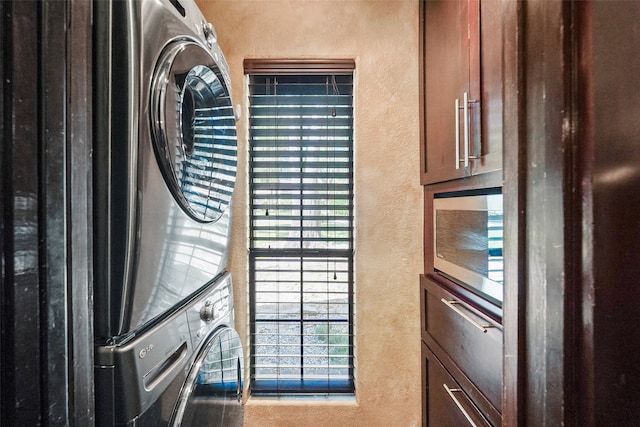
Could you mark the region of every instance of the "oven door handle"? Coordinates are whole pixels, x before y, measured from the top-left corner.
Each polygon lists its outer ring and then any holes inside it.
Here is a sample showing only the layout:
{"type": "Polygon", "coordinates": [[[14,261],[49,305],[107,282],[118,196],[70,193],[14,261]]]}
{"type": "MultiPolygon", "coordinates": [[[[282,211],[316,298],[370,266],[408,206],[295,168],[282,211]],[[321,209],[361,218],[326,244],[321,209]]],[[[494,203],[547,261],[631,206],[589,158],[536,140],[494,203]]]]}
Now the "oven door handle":
{"type": "Polygon", "coordinates": [[[456,305],[462,304],[462,301],[452,300],[447,300],[445,297],[440,300],[451,309],[484,333],[486,333],[489,328],[496,327],[489,323],[485,323],[481,324],[476,321],[467,314],[461,310],[456,305]]]}

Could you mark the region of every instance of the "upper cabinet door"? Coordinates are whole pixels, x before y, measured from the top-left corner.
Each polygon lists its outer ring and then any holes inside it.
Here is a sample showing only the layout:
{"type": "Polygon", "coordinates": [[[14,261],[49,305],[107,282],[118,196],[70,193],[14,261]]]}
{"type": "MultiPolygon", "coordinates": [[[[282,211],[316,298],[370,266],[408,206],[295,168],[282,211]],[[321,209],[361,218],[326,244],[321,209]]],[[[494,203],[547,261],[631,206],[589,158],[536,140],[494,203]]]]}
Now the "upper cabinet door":
{"type": "Polygon", "coordinates": [[[502,169],[503,119],[503,25],[502,2],[495,0],[485,0],[480,2],[480,45],[475,48],[480,54],[479,86],[480,96],[480,113],[478,117],[481,121],[481,136],[476,142],[474,149],[474,158],[471,163],[471,174],[477,174],[490,172],[502,169]]]}
{"type": "Polygon", "coordinates": [[[479,0],[448,0],[436,1],[421,1],[422,47],[422,74],[423,130],[421,160],[423,184],[435,183],[500,169],[501,165],[502,124],[501,55],[502,33],[499,14],[500,2],[489,0],[480,4],[479,0]],[[481,34],[481,11],[486,7],[488,15],[486,39],[484,21],[481,34]],[[483,85],[484,73],[488,73],[487,77],[490,84],[486,89],[483,85]],[[490,55],[485,58],[484,51],[485,47],[490,55]],[[484,116],[485,107],[490,114],[484,116]],[[494,17],[494,8],[498,13],[494,17]]]}
{"type": "Polygon", "coordinates": [[[456,0],[432,1],[423,1],[424,25],[424,87],[425,93],[424,106],[425,140],[423,180],[427,183],[444,181],[469,175],[470,168],[460,161],[462,141],[464,132],[462,115],[463,93],[469,93],[469,77],[468,0],[456,0]]]}

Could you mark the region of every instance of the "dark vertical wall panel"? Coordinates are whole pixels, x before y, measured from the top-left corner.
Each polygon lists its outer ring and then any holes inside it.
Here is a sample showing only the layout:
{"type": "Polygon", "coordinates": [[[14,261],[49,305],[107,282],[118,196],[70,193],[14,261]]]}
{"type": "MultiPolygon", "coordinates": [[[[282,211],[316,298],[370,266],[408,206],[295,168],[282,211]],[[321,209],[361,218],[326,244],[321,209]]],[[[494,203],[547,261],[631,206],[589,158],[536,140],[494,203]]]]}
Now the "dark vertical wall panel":
{"type": "MultiPolygon", "coordinates": [[[[524,129],[521,139],[526,150],[518,154],[518,177],[526,186],[525,244],[520,246],[526,253],[519,255],[526,269],[519,286],[527,291],[524,300],[525,339],[516,346],[525,357],[520,366],[525,367],[522,394],[525,416],[519,420],[526,425],[635,425],[640,415],[640,320],[639,300],[640,254],[640,102],[640,57],[637,53],[637,42],[640,38],[640,8],[637,3],[624,1],[598,2],[566,2],[554,0],[532,0],[524,3],[523,28],[525,39],[522,51],[524,74],[519,78],[523,85],[524,115],[519,119],[524,129]]],[[[505,179],[514,178],[509,173],[509,162],[505,162],[505,179]]]]}
{"type": "Polygon", "coordinates": [[[581,230],[582,248],[581,253],[582,285],[580,295],[576,302],[580,318],[575,327],[575,343],[578,348],[575,370],[574,387],[582,392],[576,395],[577,424],[583,426],[593,426],[595,422],[594,415],[595,403],[594,358],[594,331],[593,316],[595,305],[593,265],[593,186],[590,178],[593,174],[594,147],[593,134],[593,101],[591,68],[592,56],[591,2],[580,3],[576,13],[577,19],[576,24],[578,40],[578,87],[578,111],[580,119],[577,129],[580,143],[577,158],[580,165],[579,174],[583,177],[579,185],[582,205],[582,219],[581,230]]]}
{"type": "Polygon", "coordinates": [[[68,256],[67,261],[70,310],[69,317],[71,339],[70,350],[74,360],[71,369],[71,410],[70,417],[76,426],[90,426],[94,424],[94,411],[93,354],[94,348],[92,291],[93,287],[92,226],[93,207],[92,186],[92,73],[92,2],[84,0],[74,0],[69,2],[68,10],[67,61],[67,130],[66,150],[67,156],[67,193],[69,214],[67,218],[68,222],[67,244],[68,256]]]}
{"type": "Polygon", "coordinates": [[[593,174],[591,178],[593,187],[593,254],[594,300],[593,315],[595,404],[594,412],[596,425],[626,425],[637,422],[640,412],[640,312],[638,305],[640,299],[640,173],[640,56],[637,51],[640,38],[640,5],[634,2],[613,1],[609,2],[593,2],[591,6],[591,84],[592,102],[593,174]]]}
{"type": "Polygon", "coordinates": [[[527,245],[526,260],[526,294],[527,326],[526,331],[527,361],[526,394],[527,424],[548,425],[562,425],[563,375],[563,290],[564,228],[563,199],[562,110],[562,42],[561,1],[536,1],[526,3],[525,79],[526,101],[526,197],[527,201],[526,234],[527,245]]]}
{"type": "Polygon", "coordinates": [[[2,144],[0,148],[0,181],[2,200],[0,211],[2,285],[0,289],[0,413],[2,425],[30,426],[35,425],[92,425],[93,409],[91,278],[91,221],[91,144],[90,97],[91,2],[82,0],[18,1],[4,1],[0,5],[2,64],[0,72],[3,100],[1,114],[2,144]]]}
{"type": "Polygon", "coordinates": [[[2,399],[3,421],[15,425],[36,425],[41,422],[41,406],[42,400],[40,382],[42,371],[40,335],[39,243],[38,236],[39,221],[38,152],[38,57],[37,34],[34,23],[38,22],[38,6],[36,2],[26,1],[16,1],[5,5],[4,26],[5,46],[10,51],[9,55],[3,55],[4,105],[3,127],[3,182],[2,195],[3,225],[4,235],[2,304],[2,399]]]}
{"type": "Polygon", "coordinates": [[[509,0],[502,0],[503,31],[503,96],[504,100],[503,121],[503,186],[505,218],[504,233],[505,284],[503,309],[504,345],[503,376],[503,425],[522,425],[524,417],[524,379],[525,365],[524,328],[526,324],[525,311],[525,276],[526,256],[525,220],[524,215],[526,204],[526,158],[522,120],[524,113],[522,92],[523,80],[522,52],[523,36],[523,3],[509,0]]]}
{"type": "Polygon", "coordinates": [[[42,311],[40,316],[42,336],[43,410],[46,423],[53,426],[64,424],[68,418],[68,406],[67,386],[69,382],[68,351],[67,287],[66,266],[67,252],[65,243],[67,210],[65,193],[66,179],[66,153],[65,146],[67,134],[65,128],[66,68],[61,60],[65,55],[66,2],[56,1],[45,1],[40,4],[40,22],[42,33],[40,44],[39,71],[40,105],[40,167],[41,183],[40,196],[41,272],[42,311]]]}
{"type": "Polygon", "coordinates": [[[524,369],[522,396],[525,414],[520,420],[526,425],[572,425],[573,408],[572,370],[575,363],[571,337],[576,320],[575,304],[580,284],[581,269],[573,266],[580,249],[580,242],[576,240],[574,221],[580,221],[580,205],[574,205],[574,183],[577,178],[574,169],[574,151],[575,141],[572,129],[575,123],[573,102],[575,61],[573,47],[573,3],[554,0],[535,0],[523,3],[523,43],[522,47],[523,73],[521,77],[524,114],[521,118],[523,150],[520,154],[520,179],[524,184],[519,191],[525,191],[524,242],[518,246],[525,251],[518,256],[525,269],[521,284],[525,294],[519,303],[523,304],[525,328],[518,331],[525,334],[519,345],[524,357],[520,365],[524,369]]]}

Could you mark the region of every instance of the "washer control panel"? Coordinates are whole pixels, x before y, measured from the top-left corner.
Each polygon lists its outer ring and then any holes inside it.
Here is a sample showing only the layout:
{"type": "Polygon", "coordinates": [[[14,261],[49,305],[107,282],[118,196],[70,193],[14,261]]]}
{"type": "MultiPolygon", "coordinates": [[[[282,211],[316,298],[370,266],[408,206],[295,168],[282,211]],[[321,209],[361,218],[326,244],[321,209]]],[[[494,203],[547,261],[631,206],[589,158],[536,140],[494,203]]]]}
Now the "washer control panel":
{"type": "Polygon", "coordinates": [[[229,273],[227,273],[217,281],[202,295],[200,299],[193,303],[187,311],[188,322],[191,333],[192,346],[196,348],[205,336],[212,330],[221,325],[230,326],[233,322],[233,295],[231,277],[229,273]]]}
{"type": "Polygon", "coordinates": [[[115,403],[118,410],[114,415],[117,425],[123,424],[143,414],[165,391],[176,378],[185,378],[192,350],[189,329],[184,311],[179,311],[151,329],[120,344],[98,347],[96,354],[96,363],[100,370],[112,371],[115,403]]]}

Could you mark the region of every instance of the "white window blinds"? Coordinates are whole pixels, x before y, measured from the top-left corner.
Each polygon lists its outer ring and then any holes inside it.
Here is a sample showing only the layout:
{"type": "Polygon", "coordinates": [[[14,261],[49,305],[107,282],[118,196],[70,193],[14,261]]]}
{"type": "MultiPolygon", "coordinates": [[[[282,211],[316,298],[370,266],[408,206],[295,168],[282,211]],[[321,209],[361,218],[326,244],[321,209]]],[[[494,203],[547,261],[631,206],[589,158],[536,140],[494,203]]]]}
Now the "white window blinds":
{"type": "Polygon", "coordinates": [[[251,393],[350,393],[354,391],[353,372],[353,116],[352,73],[326,74],[316,73],[250,74],[250,273],[252,342],[251,355],[251,393]]]}

